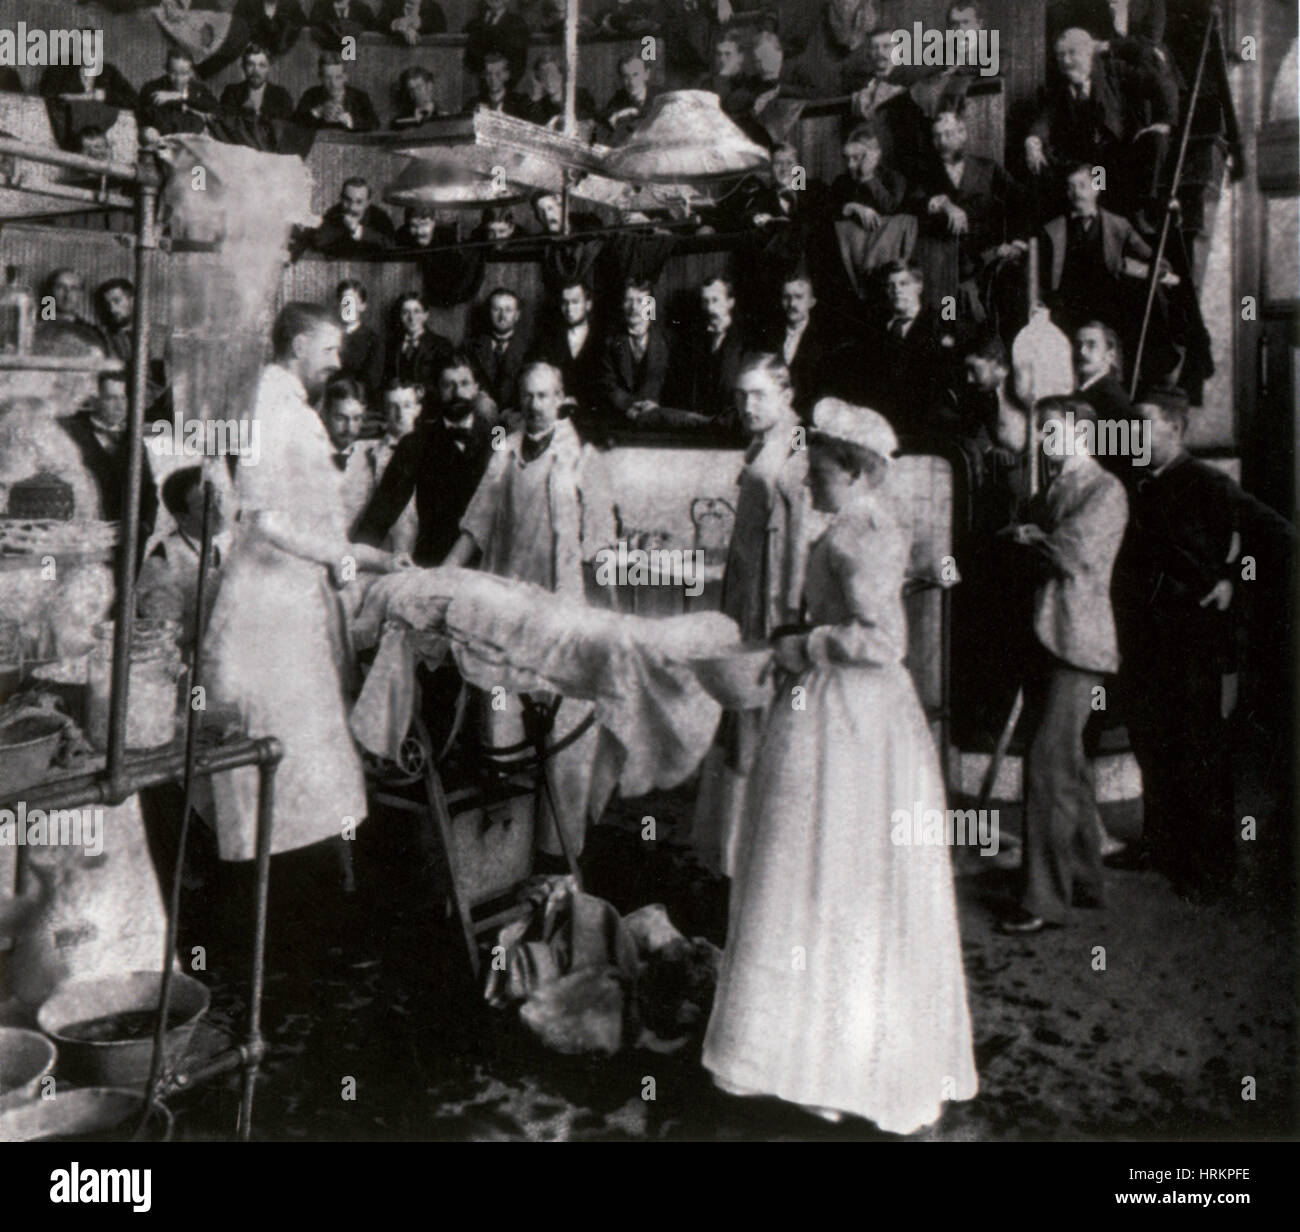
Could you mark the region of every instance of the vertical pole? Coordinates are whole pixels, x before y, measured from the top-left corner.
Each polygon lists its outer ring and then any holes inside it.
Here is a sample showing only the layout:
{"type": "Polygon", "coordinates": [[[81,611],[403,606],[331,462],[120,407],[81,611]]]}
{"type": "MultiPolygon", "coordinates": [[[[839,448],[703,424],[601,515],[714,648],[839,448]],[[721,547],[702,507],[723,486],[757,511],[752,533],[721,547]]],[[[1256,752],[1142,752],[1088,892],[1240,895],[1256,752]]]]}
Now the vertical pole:
{"type": "Polygon", "coordinates": [[[1177,196],[1186,156],[1192,124],[1200,93],[1211,43],[1217,42],[1220,59],[1223,55],[1222,43],[1219,39],[1219,11],[1217,6],[1211,6],[1207,20],[1207,24],[1199,55],[1197,68],[1182,123],[1178,152],[1157,246],[1152,258],[1141,329],[1135,352],[1130,381],[1129,398],[1136,397],[1147,336],[1159,282],[1161,264],[1165,252],[1174,215],[1179,208],[1177,196]]]}
{"type": "MultiPolygon", "coordinates": [[[[1029,477],[1029,492],[1031,497],[1037,494],[1039,485],[1039,460],[1037,444],[1036,409],[1037,390],[1031,389],[1026,410],[1026,444],[1028,451],[1029,477]]],[[[1027,265],[1029,313],[1031,320],[1040,306],[1040,251],[1037,237],[1032,237],[1029,241],[1027,265]]]]}
{"type": "Polygon", "coordinates": [[[144,478],[143,422],[147,393],[152,262],[150,254],[156,248],[155,217],[159,183],[151,165],[141,162],[137,193],[135,268],[134,341],[129,412],[126,442],[127,477],[117,572],[118,611],[114,632],[107,761],[107,775],[114,796],[119,795],[125,755],[130,653],[134,617],[136,557],[139,543],[139,495],[144,478]]]}
{"type": "MultiPolygon", "coordinates": [[[[179,925],[180,901],[193,799],[194,769],[199,722],[193,707],[187,704],[181,817],[169,904],[154,1042],[146,1091],[149,1095],[142,1116],[146,1118],[158,1087],[165,1059],[165,1046],[173,967],[179,925]]],[[[203,484],[204,499],[200,545],[200,559],[196,600],[194,645],[191,655],[189,686],[192,690],[199,682],[200,650],[204,632],[205,595],[208,582],[209,560],[212,548],[213,492],[211,482],[205,477],[203,484]]]]}
{"type": "Polygon", "coordinates": [[[576,117],[576,86],[578,43],[579,0],[566,0],[564,33],[565,82],[563,131],[565,136],[572,137],[577,136],[576,117]]]}
{"type": "Polygon", "coordinates": [[[243,1073],[237,1128],[239,1141],[248,1141],[250,1137],[254,1090],[263,1046],[260,1027],[265,968],[265,950],[267,927],[275,775],[279,759],[278,749],[274,758],[261,761],[258,767],[258,787],[254,943],[249,1008],[249,1022],[245,1046],[248,1054],[243,1073]]]}

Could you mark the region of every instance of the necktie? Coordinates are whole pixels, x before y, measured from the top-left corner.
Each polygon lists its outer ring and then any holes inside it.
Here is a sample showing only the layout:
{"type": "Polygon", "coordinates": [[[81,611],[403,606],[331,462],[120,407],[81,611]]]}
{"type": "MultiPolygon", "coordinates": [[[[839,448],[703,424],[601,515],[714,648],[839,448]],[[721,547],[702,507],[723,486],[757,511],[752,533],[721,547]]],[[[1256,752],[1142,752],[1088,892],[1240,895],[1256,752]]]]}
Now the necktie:
{"type": "Polygon", "coordinates": [[[891,337],[896,340],[902,340],[905,336],[905,331],[907,322],[900,318],[897,318],[889,323],[889,333],[891,337]]]}
{"type": "Polygon", "coordinates": [[[535,438],[526,435],[523,440],[521,448],[521,458],[525,463],[529,463],[537,459],[547,448],[553,439],[554,433],[553,429],[541,437],[535,438]]]}
{"type": "Polygon", "coordinates": [[[346,471],[349,454],[345,451],[343,452],[336,452],[333,456],[334,463],[337,469],[341,472],[346,471]]]}

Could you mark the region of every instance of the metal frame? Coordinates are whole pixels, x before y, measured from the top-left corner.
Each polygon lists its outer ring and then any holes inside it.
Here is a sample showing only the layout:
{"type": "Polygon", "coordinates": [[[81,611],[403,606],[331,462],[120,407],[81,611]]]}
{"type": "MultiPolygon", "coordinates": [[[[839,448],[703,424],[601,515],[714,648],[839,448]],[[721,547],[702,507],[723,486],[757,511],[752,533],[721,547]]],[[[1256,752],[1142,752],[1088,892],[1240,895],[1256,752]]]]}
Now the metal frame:
{"type": "MultiPolygon", "coordinates": [[[[128,757],[126,746],[130,651],[135,614],[135,564],[140,539],[139,494],[144,479],[143,428],[147,394],[153,254],[159,249],[155,218],[161,178],[152,158],[145,155],[136,166],[107,162],[0,138],[0,154],[83,171],[133,187],[135,214],[135,261],[134,344],[127,435],[127,489],[116,571],[118,610],[114,631],[107,758],[104,770],[24,788],[22,795],[30,806],[48,809],[120,803],[144,788],[179,781],[184,787],[184,810],[162,959],[158,1019],[142,1116],[164,1095],[237,1068],[243,1071],[236,1135],[242,1142],[250,1139],[255,1083],[265,1047],[260,1028],[263,991],[276,769],[284,753],[275,738],[241,739],[203,753],[197,749],[198,724],[188,708],[184,749],[128,757]],[[190,1073],[163,1079],[164,1042],[179,914],[179,894],[194,779],[247,766],[258,767],[255,911],[249,1015],[245,1039],[190,1073]]],[[[0,358],[0,371],[28,370],[89,372],[122,371],[122,362],[36,355],[0,358]]],[[[205,500],[195,645],[190,682],[197,681],[211,539],[212,488],[205,480],[205,500]]],[[[119,209],[121,200],[104,190],[103,200],[87,203],[101,210],[119,209]]],[[[17,849],[20,885],[25,872],[25,847],[17,849]]],[[[19,188],[13,190],[38,194],[39,187],[19,188]]]]}

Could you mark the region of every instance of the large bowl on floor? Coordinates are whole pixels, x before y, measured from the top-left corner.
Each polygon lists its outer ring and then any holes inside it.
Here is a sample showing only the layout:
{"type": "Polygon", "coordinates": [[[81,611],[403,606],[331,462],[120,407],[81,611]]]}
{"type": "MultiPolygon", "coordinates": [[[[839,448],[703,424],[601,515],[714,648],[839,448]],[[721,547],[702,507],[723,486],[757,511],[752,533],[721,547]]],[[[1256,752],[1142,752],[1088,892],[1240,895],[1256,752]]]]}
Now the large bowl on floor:
{"type": "Polygon", "coordinates": [[[61,744],[65,721],[60,715],[32,713],[13,718],[0,726],[0,800],[8,797],[19,790],[43,779],[61,744]]]}
{"type": "Polygon", "coordinates": [[[61,1089],[53,1099],[37,1099],[16,1107],[0,1110],[0,1142],[49,1140],[68,1141],[118,1141],[137,1138],[147,1141],[167,1141],[171,1137],[173,1122],[170,1112],[161,1104],[154,1104],[143,1127],[138,1122],[145,1099],[139,1091],[97,1087],[61,1089]]]}
{"type": "MultiPolygon", "coordinates": [[[[87,1084],[142,1090],[148,1081],[161,973],[135,972],[126,975],[64,981],[37,1011],[37,1023],[55,1042],[60,1053],[59,1076],[87,1084]]],[[[208,1008],[210,996],[204,984],[178,971],[172,975],[168,1030],[165,1037],[164,1070],[175,1070],[186,1052],[197,1021],[208,1008]]]]}
{"type": "Polygon", "coordinates": [[[17,1027],[0,1027],[0,1111],[29,1101],[38,1094],[40,1083],[54,1068],[58,1054],[55,1045],[39,1032],[17,1027]]]}
{"type": "Polygon", "coordinates": [[[740,711],[765,708],[771,700],[773,689],[773,648],[765,643],[743,645],[722,655],[690,661],[700,686],[726,709],[740,711]]]}

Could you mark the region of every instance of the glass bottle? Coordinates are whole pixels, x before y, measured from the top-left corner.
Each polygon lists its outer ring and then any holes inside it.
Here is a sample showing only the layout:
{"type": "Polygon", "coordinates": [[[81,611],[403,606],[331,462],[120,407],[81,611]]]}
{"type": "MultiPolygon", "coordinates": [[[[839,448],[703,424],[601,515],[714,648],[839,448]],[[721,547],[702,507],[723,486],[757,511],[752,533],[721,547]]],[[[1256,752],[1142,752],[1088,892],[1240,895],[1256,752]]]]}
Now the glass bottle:
{"type": "Polygon", "coordinates": [[[30,288],[18,280],[18,271],[13,265],[6,268],[6,283],[0,290],[0,353],[27,354],[32,351],[35,325],[35,298],[30,288]]]}

